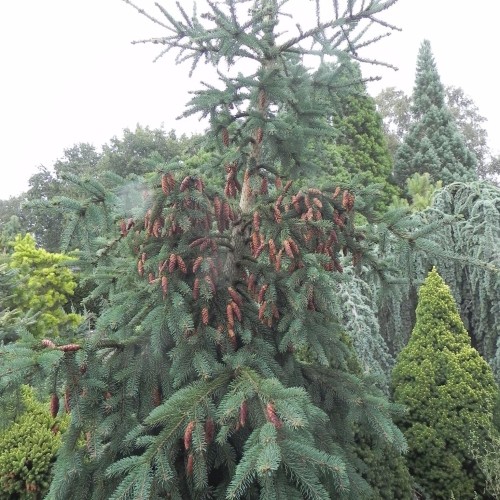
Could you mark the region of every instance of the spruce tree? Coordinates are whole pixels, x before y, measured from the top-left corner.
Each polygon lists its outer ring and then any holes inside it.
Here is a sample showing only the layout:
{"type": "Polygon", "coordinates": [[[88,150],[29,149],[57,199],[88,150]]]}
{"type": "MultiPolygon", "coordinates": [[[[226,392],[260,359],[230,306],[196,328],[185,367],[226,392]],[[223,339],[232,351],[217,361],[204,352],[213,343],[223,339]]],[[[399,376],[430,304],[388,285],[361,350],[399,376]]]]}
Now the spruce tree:
{"type": "Polygon", "coordinates": [[[406,406],[408,411],[400,421],[400,425],[407,439],[409,448],[408,461],[410,472],[429,497],[439,499],[459,498],[468,499],[474,497],[474,492],[483,495],[484,479],[477,465],[472,458],[469,445],[473,435],[484,441],[492,430],[493,410],[499,393],[491,369],[480,355],[470,344],[470,339],[461,320],[451,292],[434,268],[428,275],[419,292],[416,323],[409,342],[399,355],[391,377],[395,401],[406,406]]]}
{"type": "Polygon", "coordinates": [[[194,93],[185,115],[199,113],[210,118],[210,136],[217,145],[218,170],[225,180],[223,191],[186,172],[175,160],[149,175],[145,182],[130,182],[115,175],[76,182],[89,198],[57,201],[59,206],[72,213],[67,237],[80,238],[80,269],[97,284],[89,298],[101,300],[101,312],[91,330],[85,328],[73,343],[34,342],[27,337],[7,354],[23,359],[29,345],[30,369],[51,367],[50,380],[71,410],[71,422],[58,457],[49,496],[56,499],[79,498],[285,498],[289,499],[370,498],[370,487],[363,477],[367,467],[356,454],[356,433],[361,429],[374,448],[388,446],[399,452],[406,447],[403,437],[391,418],[396,409],[369,378],[350,370],[351,349],[343,331],[340,285],[344,279],[341,259],[377,266],[369,230],[355,227],[356,206],[371,208],[353,191],[334,185],[296,190],[289,179],[307,165],[309,139],[326,132],[324,108],[313,99],[316,87],[336,88],[331,74],[309,72],[301,62],[303,54],[336,56],[342,50],[355,51],[367,20],[370,24],[395,1],[348,1],[344,10],[335,2],[335,18],[324,22],[317,2],[317,25],[307,30],[298,26],[296,35],[279,34],[286,0],[208,2],[207,13],[188,15],[179,2],[177,14],[160,7],[162,19],[146,15],[168,31],[165,37],[148,41],[181,51],[178,58],[213,64],[251,62],[233,77],[219,71],[219,82],[194,93]]]}
{"type": "Polygon", "coordinates": [[[430,42],[425,39],[421,45],[418,56],[415,83],[412,100],[412,124],[402,144],[396,152],[394,168],[394,177],[397,184],[403,187],[406,180],[415,173],[429,173],[434,181],[442,181],[444,186],[456,181],[469,182],[477,179],[476,168],[476,160],[472,152],[467,149],[463,138],[458,131],[453,118],[445,103],[445,91],[440,79],[431,49],[430,42]]]}

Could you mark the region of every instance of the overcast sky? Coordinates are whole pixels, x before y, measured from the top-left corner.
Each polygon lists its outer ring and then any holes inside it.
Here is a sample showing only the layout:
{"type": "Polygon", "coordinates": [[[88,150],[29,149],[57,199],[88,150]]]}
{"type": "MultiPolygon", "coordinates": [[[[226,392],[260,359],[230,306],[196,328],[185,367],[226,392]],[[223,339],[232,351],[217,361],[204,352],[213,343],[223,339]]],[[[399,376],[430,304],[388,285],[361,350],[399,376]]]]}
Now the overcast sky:
{"type": "MultiPolygon", "coordinates": [[[[0,14],[0,167],[2,175],[0,183],[0,200],[27,190],[27,181],[40,164],[50,168],[54,161],[63,155],[63,150],[79,142],[89,142],[98,147],[114,136],[120,136],[124,128],[135,128],[136,124],[175,129],[180,132],[200,131],[205,127],[196,120],[175,121],[189,98],[187,91],[197,89],[204,72],[195,73],[192,79],[187,78],[189,65],[175,66],[170,56],[153,63],[159,47],[151,45],[130,45],[131,40],[163,35],[159,29],[120,0],[7,0],[2,3],[0,14]]],[[[394,86],[410,93],[413,87],[416,57],[421,40],[429,38],[443,84],[461,87],[476,103],[482,115],[489,119],[486,123],[492,150],[500,151],[500,110],[497,49],[499,45],[498,23],[500,4],[491,0],[400,0],[383,16],[386,20],[399,26],[404,30],[380,42],[373,49],[377,57],[398,66],[398,72],[381,68],[374,70],[384,78],[368,88],[373,95],[385,87],[394,86]]],[[[300,19],[313,9],[314,3],[309,0],[295,0],[300,19]]],[[[148,8],[154,4],[151,0],[135,0],[136,4],[148,8]]],[[[174,0],[163,0],[163,6],[174,5],[174,0]]]]}

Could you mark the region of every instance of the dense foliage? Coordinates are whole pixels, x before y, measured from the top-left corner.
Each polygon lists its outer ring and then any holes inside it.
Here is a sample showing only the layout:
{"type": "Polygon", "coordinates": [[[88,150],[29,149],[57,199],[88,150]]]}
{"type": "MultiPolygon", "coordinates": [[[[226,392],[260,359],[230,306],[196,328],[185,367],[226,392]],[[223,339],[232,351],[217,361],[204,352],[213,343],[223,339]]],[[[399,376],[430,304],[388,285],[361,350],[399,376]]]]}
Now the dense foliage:
{"type": "Polygon", "coordinates": [[[352,352],[341,325],[343,314],[339,285],[344,281],[342,260],[376,266],[370,227],[355,227],[355,203],[369,215],[374,205],[353,190],[339,185],[297,189],[285,177],[295,178],[311,162],[311,142],[332,132],[327,109],[314,99],[318,88],[335,89],[336,70],[308,71],[297,56],[297,51],[309,51],[302,42],[314,41],[323,52],[340,50],[328,40],[341,23],[347,33],[358,28],[348,19],[372,18],[394,2],[351,2],[332,26],[329,21],[287,40],[279,40],[278,27],[284,3],[265,0],[245,17],[232,1],[224,7],[215,4],[201,17],[175,19],[165,10],[166,21],[176,35],[161,40],[167,46],[183,48],[196,63],[202,54],[213,64],[242,57],[259,61],[257,72],[230,78],[220,75],[221,89],[210,86],[195,94],[186,113],[200,112],[211,117],[211,137],[215,148],[203,169],[215,164],[225,182],[204,182],[198,174],[182,175],[168,163],[155,163],[156,171],[140,181],[103,173],[99,180],[74,177],[74,185],[82,187],[75,200],[60,198],[55,205],[64,210],[72,231],[64,233],[82,249],[78,264],[85,278],[91,276],[96,286],[90,294],[102,307],[92,330],[83,329],[73,344],[37,343],[24,337],[8,350],[8,361],[30,356],[30,370],[52,366],[51,378],[57,387],[65,382],[72,418],[56,467],[50,493],[54,498],[126,498],[156,498],[168,493],[174,498],[200,498],[206,495],[231,498],[283,497],[290,498],[368,498],[371,489],[363,477],[371,468],[355,453],[358,428],[375,447],[391,447],[397,455],[406,445],[391,416],[399,409],[390,404],[372,379],[349,369],[352,352]],[[87,446],[78,445],[84,435],[87,446]]]}
{"type": "MultiPolygon", "coordinates": [[[[413,98],[389,88],[377,101],[386,123],[386,137],[356,61],[364,45],[365,27],[384,22],[378,17],[394,0],[333,2],[336,19],[324,18],[319,0],[315,26],[282,31],[288,0],[228,0],[208,3],[201,15],[159,7],[160,19],[123,0],[167,31],[164,37],[144,41],[179,51],[178,60],[217,65],[219,80],[194,93],[185,113],[210,118],[210,129],[202,136],[187,137],[139,126],[113,138],[99,150],[88,144],[73,145],[50,169],[41,166],[25,194],[0,204],[0,430],[20,416],[20,384],[28,380],[40,397],[51,394],[54,409],[61,393],[72,421],[56,462],[49,498],[313,498],[412,499],[415,478],[429,498],[470,498],[474,491],[487,498],[498,490],[497,433],[491,425],[494,401],[500,405],[488,366],[470,346],[450,295],[434,271],[425,281],[428,270],[435,264],[450,286],[473,345],[499,375],[499,191],[490,183],[470,180],[491,175],[493,162],[477,110],[460,89],[442,88],[428,42],[422,43],[413,98]],[[401,351],[392,386],[398,405],[388,399],[395,356],[401,351]],[[79,248],[78,260],[47,252],[79,248]],[[406,441],[392,419],[400,423],[412,449],[405,457],[406,441]],[[416,317],[417,288],[425,280],[416,317]],[[397,187],[391,179],[394,155],[397,187]],[[78,270],[78,288],[69,266],[78,270]]],[[[47,475],[39,483],[15,481],[21,493],[37,499],[48,486],[47,475]]],[[[29,460],[26,449],[19,449],[15,459],[29,460]]]]}
{"type": "Polygon", "coordinates": [[[349,183],[353,185],[374,188],[380,190],[376,210],[382,213],[386,211],[393,197],[398,195],[399,191],[392,181],[392,161],[383,131],[381,118],[376,109],[374,99],[367,93],[359,66],[347,59],[338,68],[334,68],[339,89],[321,98],[331,109],[330,122],[332,126],[333,137],[326,140],[320,145],[323,154],[322,162],[324,166],[318,180],[325,182],[349,183]],[[345,81],[345,87],[340,86],[345,81]]]}
{"type": "Polygon", "coordinates": [[[471,345],[449,288],[433,268],[420,289],[415,328],[408,344],[399,355],[392,374],[392,383],[395,401],[406,406],[408,411],[399,421],[409,445],[408,460],[410,472],[430,498],[447,499],[453,494],[455,498],[473,498],[475,492],[483,494],[484,480],[470,453],[469,442],[473,433],[484,441],[492,428],[493,410],[498,393],[491,369],[471,345]]]}
{"type": "Polygon", "coordinates": [[[67,266],[76,260],[66,255],[51,253],[42,248],[37,248],[33,237],[28,234],[23,237],[17,236],[13,244],[13,252],[9,260],[9,267],[17,271],[19,282],[14,288],[11,295],[6,301],[7,305],[24,313],[30,312],[36,315],[36,319],[28,328],[31,334],[38,338],[45,336],[55,337],[59,335],[61,331],[77,326],[82,319],[77,313],[67,312],[63,308],[73,294],[76,286],[76,282],[73,273],[67,266]]]}
{"type": "Polygon", "coordinates": [[[22,412],[9,427],[0,432],[0,499],[5,500],[19,499],[24,500],[37,500],[47,493],[50,484],[52,467],[61,443],[61,434],[68,425],[68,416],[61,417],[57,416],[57,409],[53,406],[51,414],[48,403],[42,403],[36,400],[33,389],[24,385],[21,389],[21,398],[22,412]]]}
{"type": "Polygon", "coordinates": [[[444,88],[440,80],[431,50],[429,41],[425,40],[421,45],[418,56],[415,85],[413,95],[412,110],[413,120],[408,133],[396,153],[394,168],[394,176],[397,183],[402,187],[406,179],[415,173],[429,173],[434,181],[442,181],[444,185],[457,181],[467,182],[477,180],[476,165],[476,159],[472,152],[468,150],[462,137],[458,131],[453,118],[445,103],[445,95],[444,88]]]}

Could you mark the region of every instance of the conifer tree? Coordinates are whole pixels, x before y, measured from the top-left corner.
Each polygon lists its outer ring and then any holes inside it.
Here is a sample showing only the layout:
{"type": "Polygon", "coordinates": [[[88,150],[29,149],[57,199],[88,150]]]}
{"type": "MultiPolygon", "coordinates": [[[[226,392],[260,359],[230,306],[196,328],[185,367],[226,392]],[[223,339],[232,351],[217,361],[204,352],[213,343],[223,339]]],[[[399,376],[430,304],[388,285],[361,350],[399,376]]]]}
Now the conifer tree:
{"type": "Polygon", "coordinates": [[[463,138],[459,133],[450,112],[445,104],[445,91],[440,79],[431,49],[430,42],[425,39],[421,45],[417,60],[416,79],[413,93],[412,114],[413,121],[408,133],[396,153],[394,168],[394,179],[403,188],[406,180],[415,173],[429,173],[434,181],[442,181],[444,186],[456,181],[466,182],[476,180],[476,160],[472,152],[467,149],[463,138]]]}
{"type": "Polygon", "coordinates": [[[330,119],[335,135],[334,141],[324,146],[327,166],[321,174],[327,178],[332,178],[339,182],[348,182],[367,187],[376,184],[381,192],[378,200],[376,209],[380,212],[385,212],[390,204],[393,197],[398,195],[399,191],[393,183],[392,176],[392,161],[386,140],[383,131],[381,118],[376,109],[374,100],[368,93],[358,65],[347,59],[335,71],[340,84],[343,80],[347,85],[329,97],[326,102],[330,104],[332,111],[330,119]]]}
{"type": "Polygon", "coordinates": [[[351,190],[336,185],[296,190],[289,179],[307,165],[308,140],[325,132],[325,109],[313,99],[317,86],[336,89],[332,73],[310,73],[300,61],[303,54],[335,56],[342,51],[355,51],[367,24],[396,1],[347,1],[344,9],[334,2],[334,19],[324,21],[317,1],[317,24],[309,29],[297,28],[296,36],[279,33],[287,1],[264,0],[252,1],[208,2],[207,13],[188,15],[179,2],[177,15],[161,7],[161,20],[139,11],[167,30],[165,37],[148,41],[181,51],[178,58],[235,66],[243,59],[245,73],[219,74],[219,82],[195,93],[185,114],[199,113],[210,118],[210,135],[218,147],[218,169],[225,180],[223,193],[197,176],[184,174],[174,162],[151,175],[148,184],[131,184],[115,175],[79,183],[89,200],[59,200],[58,205],[73,213],[70,237],[81,238],[81,271],[90,273],[97,284],[90,297],[102,301],[102,311],[91,331],[83,331],[75,343],[60,345],[48,339],[9,350],[20,359],[31,344],[31,359],[53,353],[55,386],[64,385],[65,400],[72,420],[57,460],[49,498],[194,498],[285,498],[289,499],[370,498],[370,488],[361,473],[365,468],[356,453],[355,435],[359,428],[375,447],[389,446],[398,452],[405,448],[404,438],[391,419],[398,408],[390,404],[370,378],[354,374],[348,365],[353,353],[343,333],[340,285],[344,279],[341,258],[376,267],[369,230],[355,227],[356,205],[371,207],[351,190]]]}
{"type": "Polygon", "coordinates": [[[391,377],[395,401],[406,406],[409,412],[399,421],[409,445],[408,461],[411,474],[429,496],[438,499],[461,498],[466,499],[474,497],[474,492],[483,495],[484,478],[471,455],[469,443],[473,435],[484,441],[492,430],[493,410],[499,393],[491,369],[480,355],[470,344],[470,339],[461,320],[451,292],[434,268],[429,274],[419,291],[416,323],[409,342],[399,355],[391,377]]]}
{"type": "MultiPolygon", "coordinates": [[[[17,309],[22,313],[32,313],[36,315],[36,320],[29,326],[29,330],[33,336],[40,338],[44,336],[56,337],[65,329],[77,326],[81,319],[79,315],[72,312],[68,312],[63,309],[74,292],[76,285],[73,272],[66,266],[75,259],[67,255],[47,252],[43,249],[37,248],[33,237],[28,234],[23,237],[17,236],[13,244],[14,251],[9,260],[9,268],[17,270],[19,282],[14,288],[11,295],[5,303],[12,309],[17,309]]],[[[0,334],[0,340],[4,336],[0,334]]]]}
{"type": "Polygon", "coordinates": [[[461,261],[443,258],[431,259],[427,256],[422,259],[426,266],[430,261],[439,265],[443,276],[449,283],[460,310],[461,316],[470,335],[473,345],[491,365],[498,381],[500,381],[500,261],[497,250],[500,245],[500,188],[486,181],[478,181],[473,183],[455,183],[438,192],[432,206],[433,210],[451,215],[456,218],[456,224],[447,228],[442,228],[435,236],[443,245],[462,257],[461,261]]]}

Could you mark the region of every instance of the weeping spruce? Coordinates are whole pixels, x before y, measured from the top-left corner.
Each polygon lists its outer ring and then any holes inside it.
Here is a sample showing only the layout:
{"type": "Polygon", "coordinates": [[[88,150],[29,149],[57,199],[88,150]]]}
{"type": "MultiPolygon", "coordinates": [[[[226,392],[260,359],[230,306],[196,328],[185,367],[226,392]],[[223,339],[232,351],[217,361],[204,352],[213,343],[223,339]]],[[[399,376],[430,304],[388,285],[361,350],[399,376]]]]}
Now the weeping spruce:
{"type": "Polygon", "coordinates": [[[5,359],[25,360],[29,354],[28,370],[44,370],[72,417],[56,462],[48,498],[126,499],[187,498],[369,499],[374,493],[369,483],[371,463],[356,452],[356,436],[360,429],[373,450],[390,448],[395,455],[406,449],[405,439],[391,418],[399,412],[370,378],[349,368],[353,350],[344,333],[340,288],[347,279],[342,271],[345,263],[382,269],[375,256],[372,227],[356,228],[357,207],[372,208],[355,190],[337,185],[296,189],[291,179],[307,165],[309,140],[329,131],[324,108],[312,99],[319,84],[334,90],[336,81],[324,74],[318,79],[301,64],[301,55],[356,53],[364,24],[374,23],[396,0],[350,1],[326,21],[317,3],[317,24],[309,29],[298,27],[293,35],[279,34],[287,1],[210,2],[202,15],[159,7],[161,18],[147,17],[165,29],[165,36],[149,41],[178,52],[179,60],[191,60],[194,68],[201,59],[215,66],[236,64],[246,73],[219,74],[219,80],[194,93],[184,115],[197,114],[210,119],[209,141],[217,147],[214,175],[223,181],[211,183],[186,172],[178,162],[161,163],[143,181],[131,182],[109,173],[98,180],[67,177],[83,191],[78,200],[58,199],[56,204],[66,212],[69,224],[62,241],[78,241],[82,279],[96,284],[87,300],[100,302],[100,315],[69,342],[22,338],[5,359]]]}

